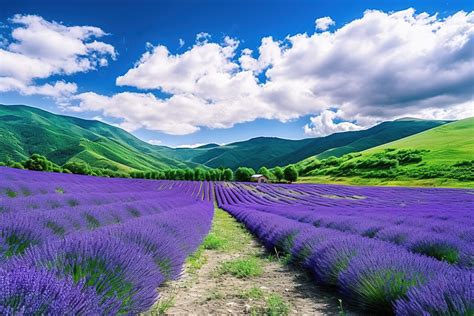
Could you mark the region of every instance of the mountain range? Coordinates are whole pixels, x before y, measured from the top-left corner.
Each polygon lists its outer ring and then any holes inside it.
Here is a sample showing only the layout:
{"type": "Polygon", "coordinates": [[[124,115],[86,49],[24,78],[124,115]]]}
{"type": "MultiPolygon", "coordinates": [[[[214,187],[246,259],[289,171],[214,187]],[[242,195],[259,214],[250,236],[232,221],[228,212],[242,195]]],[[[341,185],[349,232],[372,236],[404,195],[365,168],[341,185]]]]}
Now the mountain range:
{"type": "Polygon", "coordinates": [[[260,137],[224,145],[210,144],[195,148],[172,148],[165,146],[152,145],[141,140],[121,129],[101,122],[54,114],[37,108],[23,105],[0,105],[0,161],[19,161],[24,160],[33,153],[45,155],[48,159],[60,165],[68,162],[83,161],[94,167],[124,171],[195,167],[200,165],[214,168],[223,167],[234,169],[245,166],[257,169],[263,166],[269,167],[282,166],[300,161],[312,156],[322,159],[332,156],[338,157],[350,152],[361,151],[381,145],[443,125],[450,121],[424,120],[409,118],[393,121],[387,121],[365,130],[336,133],[325,137],[291,140],[272,137],[260,137]]]}

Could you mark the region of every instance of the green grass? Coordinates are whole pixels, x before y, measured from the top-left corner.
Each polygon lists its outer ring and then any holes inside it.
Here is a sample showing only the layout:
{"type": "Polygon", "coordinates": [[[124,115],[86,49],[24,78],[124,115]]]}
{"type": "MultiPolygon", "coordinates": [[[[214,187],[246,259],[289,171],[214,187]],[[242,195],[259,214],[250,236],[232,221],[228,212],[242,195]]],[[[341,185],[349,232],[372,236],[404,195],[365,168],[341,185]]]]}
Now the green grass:
{"type": "Polygon", "coordinates": [[[191,273],[195,273],[207,262],[207,258],[203,255],[204,251],[204,249],[201,245],[197,250],[186,259],[186,263],[188,267],[188,272],[191,273]]]}
{"type": "Polygon", "coordinates": [[[175,302],[174,298],[163,298],[165,299],[161,299],[156,306],[153,311],[153,314],[162,315],[166,314],[167,311],[173,306],[175,302]]]}
{"type": "Polygon", "coordinates": [[[270,294],[265,300],[264,306],[256,307],[251,310],[251,315],[280,316],[288,315],[290,311],[290,307],[280,295],[276,294],[270,294]]]}
{"type": "Polygon", "coordinates": [[[216,234],[212,232],[207,236],[203,242],[202,246],[204,249],[211,250],[223,249],[226,245],[227,241],[226,240],[222,238],[217,236],[216,234]]]}
{"type": "Polygon", "coordinates": [[[206,237],[202,246],[206,249],[223,251],[226,252],[240,252],[249,243],[252,238],[251,234],[246,229],[244,225],[238,222],[230,215],[226,212],[220,209],[215,204],[215,209],[213,222],[211,230],[207,237],[206,237]]]}
{"type": "Polygon", "coordinates": [[[281,296],[274,294],[273,294],[268,297],[266,304],[265,314],[271,316],[284,315],[288,315],[289,311],[289,307],[286,302],[285,302],[281,296]]]}
{"type": "Polygon", "coordinates": [[[245,228],[226,212],[218,208],[215,203],[215,208],[213,222],[211,230],[195,253],[194,253],[187,258],[188,271],[191,273],[195,273],[208,261],[203,250],[209,250],[227,252],[239,252],[246,246],[252,237],[245,228]]]}
{"type": "Polygon", "coordinates": [[[11,189],[7,188],[5,191],[5,193],[8,197],[13,198],[17,196],[17,193],[11,189]]]}
{"type": "Polygon", "coordinates": [[[264,293],[263,290],[257,287],[253,287],[251,288],[246,290],[242,290],[238,295],[239,298],[244,299],[252,299],[256,300],[257,299],[261,299],[264,297],[264,293]]]}
{"type": "Polygon", "coordinates": [[[260,276],[263,274],[262,262],[258,258],[254,257],[249,257],[247,258],[241,258],[228,261],[223,263],[219,268],[219,274],[229,274],[234,276],[238,278],[248,278],[260,276]]]}

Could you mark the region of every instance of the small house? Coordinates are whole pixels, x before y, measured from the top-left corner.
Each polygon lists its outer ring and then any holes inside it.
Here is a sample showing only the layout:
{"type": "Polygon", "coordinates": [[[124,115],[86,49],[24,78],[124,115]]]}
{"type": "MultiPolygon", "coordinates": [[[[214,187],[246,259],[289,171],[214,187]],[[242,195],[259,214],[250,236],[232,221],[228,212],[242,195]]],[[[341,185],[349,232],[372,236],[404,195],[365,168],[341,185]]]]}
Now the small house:
{"type": "Polygon", "coordinates": [[[268,178],[265,176],[261,174],[254,174],[256,175],[252,175],[250,179],[252,183],[253,182],[262,183],[266,183],[268,182],[268,178]]]}

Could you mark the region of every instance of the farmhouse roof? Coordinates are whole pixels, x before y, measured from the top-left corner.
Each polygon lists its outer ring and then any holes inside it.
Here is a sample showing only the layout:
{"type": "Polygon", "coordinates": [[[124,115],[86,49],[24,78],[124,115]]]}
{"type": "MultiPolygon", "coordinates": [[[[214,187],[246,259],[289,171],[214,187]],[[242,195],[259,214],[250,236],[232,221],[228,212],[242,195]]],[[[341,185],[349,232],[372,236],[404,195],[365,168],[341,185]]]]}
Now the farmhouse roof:
{"type": "Polygon", "coordinates": [[[255,174],[251,176],[251,178],[255,178],[266,177],[264,175],[260,174],[255,174]]]}

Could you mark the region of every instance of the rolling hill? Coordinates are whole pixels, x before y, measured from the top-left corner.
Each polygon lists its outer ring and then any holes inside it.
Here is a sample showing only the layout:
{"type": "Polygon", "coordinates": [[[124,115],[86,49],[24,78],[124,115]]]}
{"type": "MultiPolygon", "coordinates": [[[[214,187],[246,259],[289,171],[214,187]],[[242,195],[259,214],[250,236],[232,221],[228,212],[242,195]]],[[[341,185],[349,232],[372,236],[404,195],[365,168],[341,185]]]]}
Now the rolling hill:
{"type": "Polygon", "coordinates": [[[423,154],[424,163],[436,165],[451,164],[460,161],[474,159],[474,117],[471,117],[441,126],[379,146],[367,150],[361,153],[365,155],[381,152],[387,149],[406,149],[429,150],[423,154]]]}
{"type": "Polygon", "coordinates": [[[351,154],[337,158],[319,159],[315,156],[300,161],[296,165],[303,177],[302,182],[317,182],[378,185],[383,184],[399,185],[446,186],[453,186],[470,187],[474,186],[474,117],[453,122],[360,152],[351,154]]]}
{"type": "Polygon", "coordinates": [[[32,107],[20,105],[0,105],[0,161],[14,160],[19,161],[26,159],[31,153],[38,153],[44,155],[50,160],[61,165],[67,162],[76,161],[83,161],[94,167],[123,171],[150,169],[179,168],[191,165],[174,159],[161,152],[163,147],[154,146],[142,141],[121,129],[98,121],[86,120],[72,117],[57,115],[32,107]]]}
{"type": "Polygon", "coordinates": [[[347,153],[360,151],[427,130],[448,123],[444,121],[406,119],[393,121],[384,122],[366,130],[337,133],[325,137],[291,140],[268,137],[261,137],[217,147],[189,149],[178,149],[169,154],[177,159],[205,165],[209,167],[218,167],[223,166],[235,169],[240,166],[245,166],[257,169],[263,166],[269,167],[282,166],[294,163],[315,155],[319,158],[326,158],[332,156],[339,157],[347,153]]]}
{"type": "Polygon", "coordinates": [[[22,161],[33,153],[40,153],[59,165],[74,161],[83,161],[94,167],[123,171],[194,167],[200,165],[214,168],[227,167],[234,169],[245,166],[257,169],[263,166],[270,167],[287,165],[315,155],[319,158],[334,156],[338,157],[350,152],[363,150],[411,135],[445,124],[445,121],[435,121],[408,119],[382,123],[366,130],[333,134],[325,137],[292,140],[269,137],[260,137],[225,145],[209,144],[194,148],[172,148],[152,145],[140,140],[122,129],[97,121],[53,114],[36,108],[22,105],[0,105],[0,161],[22,161]]]}

